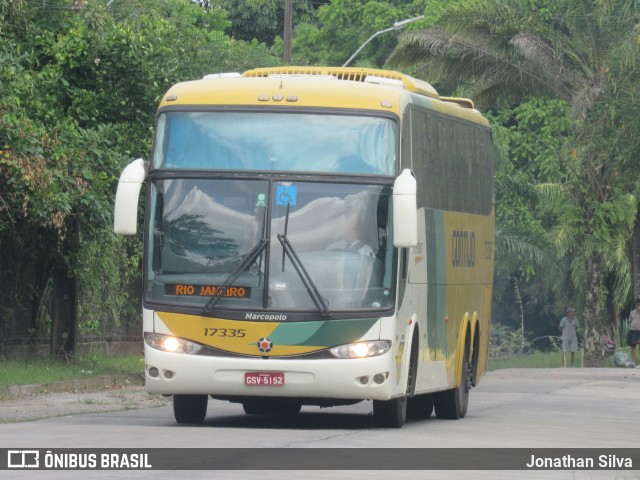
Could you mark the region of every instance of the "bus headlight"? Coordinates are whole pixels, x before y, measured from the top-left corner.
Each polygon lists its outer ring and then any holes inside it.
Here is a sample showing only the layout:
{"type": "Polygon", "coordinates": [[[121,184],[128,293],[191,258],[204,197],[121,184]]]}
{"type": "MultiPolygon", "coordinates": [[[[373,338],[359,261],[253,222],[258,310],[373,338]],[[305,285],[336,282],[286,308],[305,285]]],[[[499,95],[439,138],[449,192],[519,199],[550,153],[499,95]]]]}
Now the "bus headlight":
{"type": "Polygon", "coordinates": [[[178,338],[171,336],[147,332],[144,335],[145,343],[153,348],[168,352],[188,354],[196,354],[202,349],[202,345],[183,339],[178,338]]]}
{"type": "Polygon", "coordinates": [[[335,357],[343,359],[358,358],[364,358],[382,355],[388,352],[391,346],[391,341],[379,340],[377,341],[361,342],[339,346],[330,349],[330,351],[335,357]]]}

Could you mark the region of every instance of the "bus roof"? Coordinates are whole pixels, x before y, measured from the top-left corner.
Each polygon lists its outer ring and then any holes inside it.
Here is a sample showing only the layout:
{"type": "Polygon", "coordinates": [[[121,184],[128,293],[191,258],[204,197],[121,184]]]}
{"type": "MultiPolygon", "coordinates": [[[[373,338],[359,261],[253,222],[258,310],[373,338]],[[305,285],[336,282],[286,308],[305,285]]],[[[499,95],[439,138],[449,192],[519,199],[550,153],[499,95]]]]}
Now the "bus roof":
{"type": "Polygon", "coordinates": [[[470,99],[441,97],[429,83],[395,71],[352,67],[325,67],[287,66],[255,69],[242,73],[224,73],[209,75],[200,80],[179,83],[173,86],[163,97],[160,107],[176,105],[247,105],[347,108],[393,112],[400,116],[406,103],[419,103],[435,110],[476,122],[486,123],[470,99]]]}
{"type": "MultiPolygon", "coordinates": [[[[368,83],[377,83],[384,84],[385,80],[390,80],[402,83],[404,89],[434,98],[438,98],[438,93],[430,84],[426,82],[395,71],[365,68],[325,67],[298,67],[292,66],[290,67],[260,68],[244,72],[243,76],[248,77],[263,77],[277,75],[289,75],[309,77],[318,76],[334,77],[335,79],[359,82],[365,82],[372,78],[376,80],[368,83]]],[[[390,81],[387,85],[394,85],[390,81]]]]}

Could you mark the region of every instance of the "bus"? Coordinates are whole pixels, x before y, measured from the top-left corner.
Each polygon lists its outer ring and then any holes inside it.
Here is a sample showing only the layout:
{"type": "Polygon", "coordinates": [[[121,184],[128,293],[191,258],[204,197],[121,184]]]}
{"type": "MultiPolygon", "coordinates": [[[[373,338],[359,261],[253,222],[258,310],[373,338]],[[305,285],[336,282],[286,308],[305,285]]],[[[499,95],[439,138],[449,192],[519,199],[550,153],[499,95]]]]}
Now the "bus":
{"type": "Polygon", "coordinates": [[[361,68],[317,67],[281,67],[208,75],[201,80],[178,83],[164,95],[158,109],[150,161],[135,160],[122,171],[116,194],[114,232],[135,235],[140,187],[147,184],[144,227],[143,326],[146,392],[172,396],[175,420],[179,423],[203,423],[209,398],[239,403],[247,414],[296,415],[304,405],[327,407],[370,401],[376,426],[400,429],[408,418],[463,418],[467,411],[470,390],[486,372],[492,295],[494,234],[493,145],[489,124],[469,99],[441,97],[429,83],[395,71],[361,68]]]}

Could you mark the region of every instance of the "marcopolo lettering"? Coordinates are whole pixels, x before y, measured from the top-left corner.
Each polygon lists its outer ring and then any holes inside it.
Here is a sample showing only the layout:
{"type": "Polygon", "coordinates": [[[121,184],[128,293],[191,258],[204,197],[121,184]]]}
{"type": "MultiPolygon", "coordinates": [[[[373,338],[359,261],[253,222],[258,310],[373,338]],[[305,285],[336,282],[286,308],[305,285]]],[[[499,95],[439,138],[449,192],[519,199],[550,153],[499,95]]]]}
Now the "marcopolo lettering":
{"type": "Polygon", "coordinates": [[[452,245],[451,258],[453,267],[462,268],[475,268],[476,248],[476,241],[475,232],[471,231],[454,230],[452,234],[452,245]]]}
{"type": "Polygon", "coordinates": [[[267,314],[245,313],[245,320],[252,320],[273,321],[286,321],[288,315],[280,314],[267,314]]]}

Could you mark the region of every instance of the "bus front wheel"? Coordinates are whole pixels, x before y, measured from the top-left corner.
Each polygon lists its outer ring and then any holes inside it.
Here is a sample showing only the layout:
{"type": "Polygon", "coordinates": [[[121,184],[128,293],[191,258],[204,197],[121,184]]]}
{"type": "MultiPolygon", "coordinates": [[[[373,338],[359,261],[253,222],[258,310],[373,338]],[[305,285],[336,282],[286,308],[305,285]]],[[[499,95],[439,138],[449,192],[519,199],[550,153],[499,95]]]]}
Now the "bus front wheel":
{"type": "Polygon", "coordinates": [[[173,395],[173,407],[175,419],[179,424],[197,424],[202,423],[206,415],[208,399],[208,395],[191,395],[181,394],[179,395],[173,395]]]}
{"type": "MultiPolygon", "coordinates": [[[[405,395],[386,401],[373,400],[373,414],[376,425],[385,428],[400,428],[405,424],[408,413],[408,400],[413,402],[413,398],[409,399],[408,397],[413,396],[417,376],[418,360],[418,351],[415,346],[411,351],[408,369],[405,395]]],[[[419,337],[417,327],[413,335],[413,344],[417,345],[419,337]]],[[[415,405],[411,406],[410,417],[414,413],[415,405]]],[[[426,411],[427,406],[424,405],[426,411]]]]}
{"type": "Polygon", "coordinates": [[[373,400],[373,413],[375,422],[378,427],[389,428],[400,428],[406,423],[407,405],[407,399],[406,395],[401,397],[385,401],[373,400]]]}
{"type": "Polygon", "coordinates": [[[434,394],[434,408],[437,417],[441,419],[451,419],[456,420],[464,417],[467,413],[471,380],[468,350],[466,352],[463,360],[460,386],[453,389],[434,394]]]}

